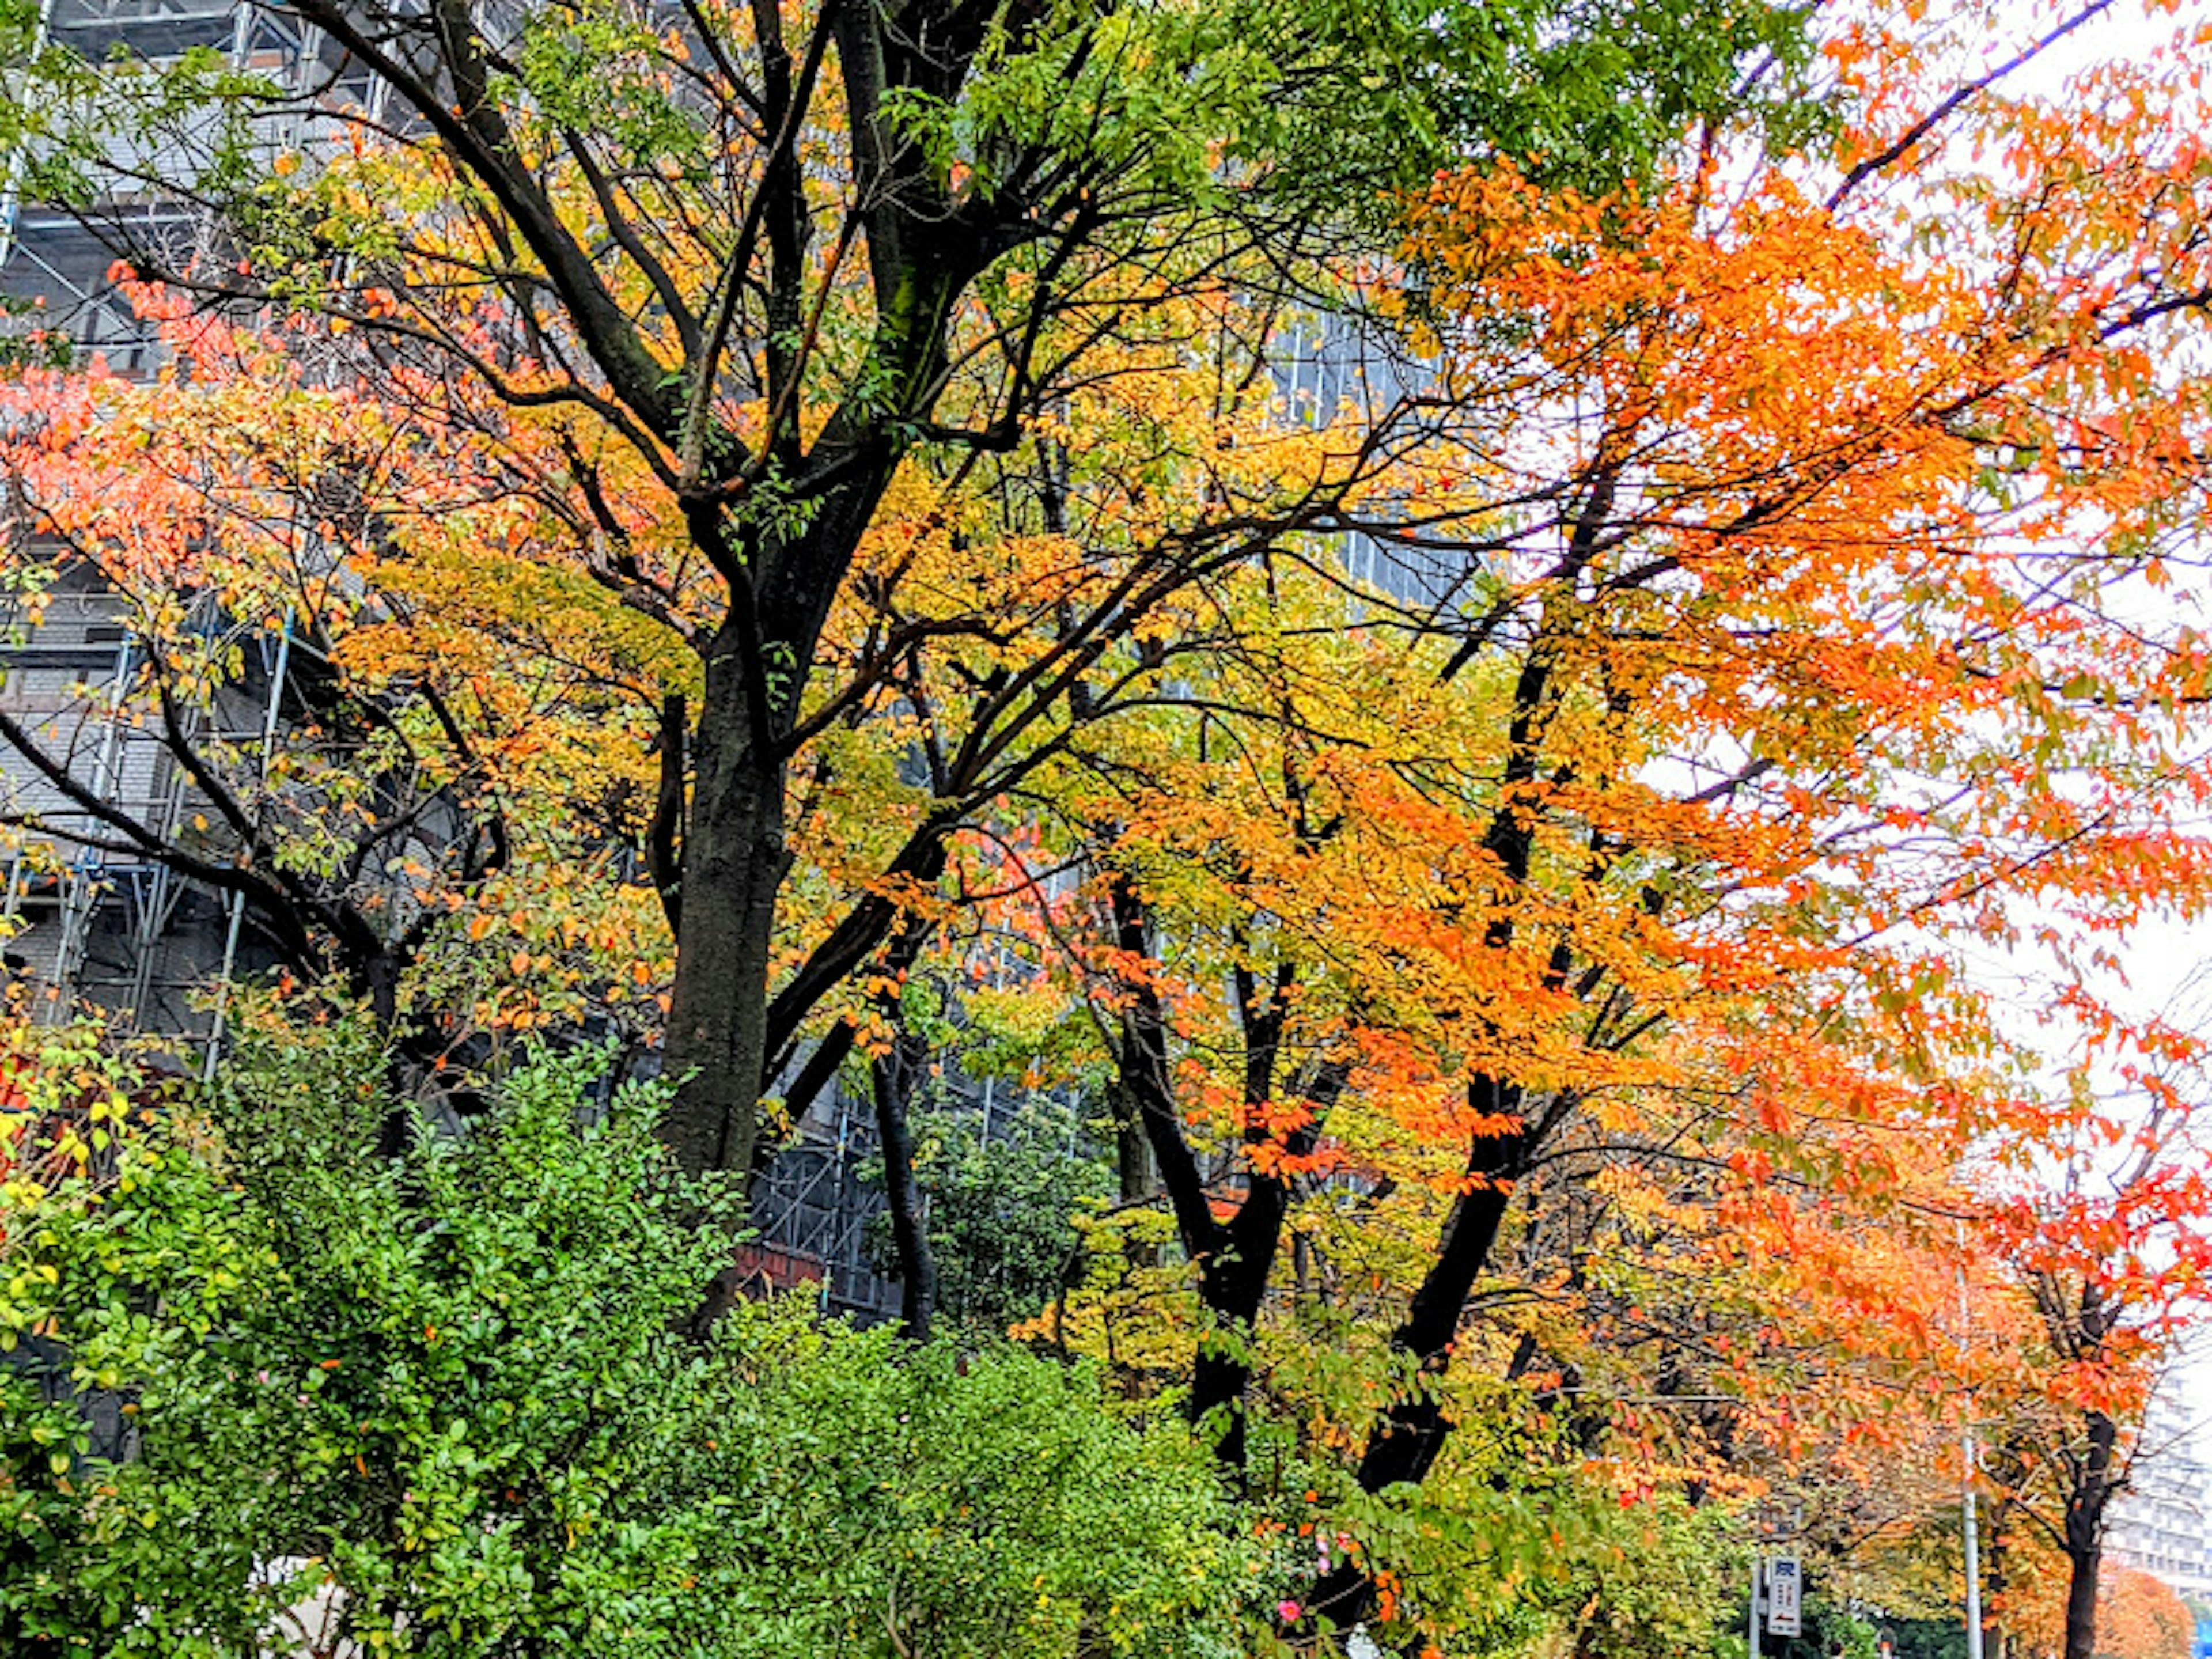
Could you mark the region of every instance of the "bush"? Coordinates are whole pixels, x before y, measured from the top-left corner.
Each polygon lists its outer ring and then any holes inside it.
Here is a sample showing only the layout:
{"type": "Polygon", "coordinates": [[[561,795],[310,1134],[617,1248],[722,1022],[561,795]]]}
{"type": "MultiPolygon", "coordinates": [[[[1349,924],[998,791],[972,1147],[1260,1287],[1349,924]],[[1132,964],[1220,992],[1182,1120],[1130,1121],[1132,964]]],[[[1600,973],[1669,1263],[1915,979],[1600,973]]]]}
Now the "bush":
{"type": "Polygon", "coordinates": [[[423,1133],[404,1158],[378,1158],[381,1057],[359,1029],[242,1051],[198,1122],[185,1109],[130,1126],[112,1179],[22,1193],[7,1245],[5,1328],[59,1345],[77,1385],[128,1394],[141,1455],[122,1463],[87,1445],[69,1407],[33,1404],[18,1377],[0,1401],[0,1514],[37,1564],[0,1585],[12,1650],[250,1656],[282,1609],[319,1589],[339,1594],[346,1632],[373,1652],[433,1656],[879,1656],[1233,1653],[1258,1565],[1202,1454],[1176,1424],[1134,1430],[1109,1415],[1095,1377],[1012,1351],[909,1350],[890,1334],[815,1325],[797,1305],[741,1306],[702,1344],[682,1331],[730,1246],[732,1191],[679,1176],[653,1135],[662,1091],[633,1085],[588,1113],[598,1060],[543,1058],[505,1080],[491,1112],[458,1137],[423,1133]]]}

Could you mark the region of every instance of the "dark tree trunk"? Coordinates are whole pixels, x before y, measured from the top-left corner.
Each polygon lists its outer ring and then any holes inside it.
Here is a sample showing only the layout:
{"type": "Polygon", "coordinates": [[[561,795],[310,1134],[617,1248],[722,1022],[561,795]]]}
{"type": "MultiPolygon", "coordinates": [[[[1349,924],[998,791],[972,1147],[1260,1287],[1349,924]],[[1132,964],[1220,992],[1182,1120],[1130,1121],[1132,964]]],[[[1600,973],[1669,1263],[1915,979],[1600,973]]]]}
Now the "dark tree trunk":
{"type": "MultiPolygon", "coordinates": [[[[1276,1260],[1293,1192],[1291,1180],[1254,1172],[1241,1206],[1220,1230],[1217,1248],[1203,1265],[1200,1281],[1201,1299],[1217,1329],[1199,1348],[1194,1370],[1189,1411],[1200,1422],[1218,1410],[1227,1413],[1218,1454],[1227,1466],[1240,1472],[1245,1466],[1251,1368],[1249,1352],[1276,1260]]],[[[1294,1158],[1310,1153],[1317,1139],[1321,1121],[1340,1093],[1349,1074],[1341,1064],[1325,1063],[1304,1093],[1314,1121],[1289,1136],[1285,1152],[1294,1158]]]]}
{"type": "Polygon", "coordinates": [[[2099,1588],[2106,1509],[2116,1486],[2113,1467],[2118,1432],[2116,1421],[2101,1412],[2087,1413],[2087,1449],[2064,1516],[2064,1534],[2070,1573],[2066,1606],[2064,1659],[2095,1659],[2099,1588]]]}
{"type": "MultiPolygon", "coordinates": [[[[1559,1096],[1541,1122],[1532,1126],[1521,1115],[1527,1103],[1521,1084],[1482,1074],[1468,1083],[1468,1103],[1482,1115],[1513,1125],[1504,1132],[1473,1134],[1466,1170],[1469,1183],[1449,1211],[1431,1263],[1391,1340],[1395,1355],[1412,1364],[1415,1383],[1406,1398],[1393,1402],[1366,1448],[1357,1475],[1362,1491],[1372,1495],[1426,1478],[1451,1428],[1435,1387],[1449,1367],[1459,1321],[1474,1280],[1487,1262],[1512,1197],[1513,1186],[1569,1103],[1559,1096]]],[[[1529,877],[1539,811],[1527,793],[1537,782],[1543,736],[1558,696],[1553,683],[1555,651],[1547,619],[1542,634],[1523,656],[1515,687],[1499,803],[1484,838],[1484,848],[1496,859],[1504,892],[1513,894],[1529,877]]],[[[1316,1586],[1308,1615],[1346,1628],[1372,1615],[1377,1599],[1374,1583],[1350,1561],[1341,1561],[1316,1586]]],[[[1613,500],[1616,476],[1608,472],[1596,480],[1579,514],[1571,554],[1577,566],[1589,557],[1613,500]]],[[[1491,920],[1482,937],[1486,949],[1502,953],[1514,944],[1516,923],[1510,909],[1491,920]]],[[[1565,988],[1569,964],[1562,945],[1555,948],[1546,978],[1554,988],[1565,988]]],[[[1445,678],[1471,659],[1464,647],[1445,678]]]]}
{"type": "Polygon", "coordinates": [[[1113,1097],[1118,1195],[1122,1203],[1139,1203],[1158,1190],[1157,1173],[1140,1113],[1128,1090],[1117,1085],[1113,1097]]]}
{"type": "MultiPolygon", "coordinates": [[[[1366,1449],[1357,1474],[1362,1492],[1376,1495],[1400,1484],[1419,1484],[1431,1470],[1451,1427],[1437,1389],[1448,1368],[1462,1314],[1474,1284],[1488,1261],[1532,1142],[1526,1125],[1510,1133],[1477,1135],[1472,1141],[1466,1172],[1474,1184],[1455,1199],[1441,1234],[1437,1252],[1391,1340],[1394,1353],[1413,1363],[1413,1390],[1391,1406],[1366,1449]]],[[[1376,1604],[1375,1587],[1363,1570],[1342,1560],[1315,1587],[1310,1616],[1327,1619],[1340,1630],[1372,1616],[1376,1604]]],[[[1486,1115],[1518,1119],[1522,1100],[1518,1086],[1485,1078],[1470,1085],[1470,1101],[1486,1115]]]]}
{"type": "Polygon", "coordinates": [[[688,767],[688,719],[685,697],[679,692],[664,696],[659,731],[654,742],[659,762],[655,809],[645,838],[648,867],[672,936],[681,939],[682,927],[680,862],[685,802],[684,787],[688,767]]]}
{"type": "MultiPolygon", "coordinates": [[[[1214,1328],[1201,1337],[1194,1364],[1188,1410],[1193,1420],[1206,1425],[1221,1413],[1215,1455],[1228,1469],[1242,1474],[1249,1456],[1248,1415],[1251,1370],[1249,1352],[1261,1295],[1258,1290],[1247,1296],[1243,1285],[1255,1276],[1243,1271],[1239,1264],[1217,1258],[1208,1263],[1201,1280],[1201,1297],[1214,1328]],[[1237,1310],[1249,1301],[1251,1311],[1241,1314],[1237,1310]]],[[[1256,1275],[1261,1290],[1264,1290],[1265,1267],[1256,1275]]]]}
{"type": "MultiPolygon", "coordinates": [[[[902,1320],[911,1339],[927,1341],[931,1331],[937,1291],[937,1273],[922,1200],[915,1173],[911,1108],[931,1059],[926,1038],[913,1030],[903,1004],[903,988],[938,925],[930,915],[909,909],[876,964],[882,988],[874,1002],[893,1036],[888,1049],[871,1059],[870,1072],[886,1190],[902,1281],[902,1320]]],[[[933,890],[945,872],[948,850],[940,836],[912,873],[918,885],[933,890]]]]}
{"type": "MultiPolygon", "coordinates": [[[[1195,1422],[1223,1413],[1216,1452],[1226,1467],[1241,1472],[1246,1461],[1249,1349],[1293,1194],[1289,1179],[1252,1171],[1240,1207],[1225,1221],[1216,1218],[1204,1174],[1187,1138],[1173,1092],[1165,1011],[1153,986],[1141,981],[1128,987],[1130,1004],[1121,1020],[1118,1087],[1127,1120],[1141,1132],[1151,1171],[1167,1193],[1184,1251],[1200,1268],[1200,1298],[1211,1323],[1194,1357],[1188,1412],[1195,1422]]],[[[1286,971],[1271,999],[1240,981],[1245,1049],[1244,1104],[1253,1115],[1243,1137],[1248,1149],[1270,1138],[1256,1117],[1274,1091],[1288,981],[1286,971]]],[[[1346,1084],[1349,1073],[1340,1062],[1321,1064],[1303,1085],[1312,1121],[1289,1137],[1283,1150],[1295,1158],[1312,1151],[1322,1121],[1346,1084]]],[[[1143,897],[1126,882],[1116,880],[1109,895],[1117,947],[1133,959],[1150,959],[1153,944],[1143,897]]],[[[1140,1163],[1125,1146],[1121,1158],[1125,1183],[1140,1163]]]]}
{"type": "Polygon", "coordinates": [[[914,1095],[929,1061],[925,1041],[895,1015],[893,1040],[870,1064],[885,1185],[901,1276],[901,1318],[908,1338],[926,1342],[931,1333],[937,1289],[936,1270],[921,1196],[915,1174],[911,1109],[914,1095]]]}
{"type": "Polygon", "coordinates": [[[2091,1548],[2085,1555],[2075,1555],[2069,1545],[2070,1573],[2065,1613],[2064,1659],[2094,1659],[2097,1619],[2098,1582],[2101,1554],[2101,1545],[2091,1548]]]}
{"type": "Polygon", "coordinates": [[[690,1171],[750,1169],[766,1047],[768,989],[777,896],[790,861],[784,842],[784,766],[753,740],[738,644],[726,626],[710,647],[696,750],[696,770],[682,854],[682,924],[668,1031],[666,1066],[678,1087],[664,1133],[681,1166],[690,1171]]]}

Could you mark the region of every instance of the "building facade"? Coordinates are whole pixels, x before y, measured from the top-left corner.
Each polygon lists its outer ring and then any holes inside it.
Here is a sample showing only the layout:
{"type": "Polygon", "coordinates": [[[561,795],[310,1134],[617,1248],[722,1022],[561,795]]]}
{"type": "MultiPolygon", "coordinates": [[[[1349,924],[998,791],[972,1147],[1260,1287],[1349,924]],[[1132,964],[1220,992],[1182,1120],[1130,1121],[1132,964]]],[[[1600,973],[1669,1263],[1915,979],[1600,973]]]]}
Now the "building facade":
{"type": "Polygon", "coordinates": [[[2201,1450],[2203,1425],[2176,1400],[2162,1394],[2153,1400],[2130,1466],[2128,1488],[2113,1502],[2109,1511],[2105,1557],[2108,1563],[2149,1572],[2188,1598],[2212,1598],[2212,1463],[2201,1450]]]}

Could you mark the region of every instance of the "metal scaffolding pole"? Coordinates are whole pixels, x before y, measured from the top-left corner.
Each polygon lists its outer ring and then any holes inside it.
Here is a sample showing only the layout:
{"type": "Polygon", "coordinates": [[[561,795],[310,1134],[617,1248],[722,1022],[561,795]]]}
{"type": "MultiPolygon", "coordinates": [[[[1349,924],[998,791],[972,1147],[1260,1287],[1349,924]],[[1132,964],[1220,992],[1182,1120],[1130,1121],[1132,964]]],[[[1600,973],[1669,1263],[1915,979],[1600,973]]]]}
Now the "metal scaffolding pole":
{"type": "Polygon", "coordinates": [[[1973,1418],[1973,1395],[1971,1378],[1963,1376],[1970,1351],[1971,1316],[1965,1266],[1966,1224],[1962,1219],[1958,1224],[1960,1261],[1958,1272],[1959,1302],[1960,1316],[1960,1352],[1965,1393],[1962,1416],[1962,1507],[1966,1646],[1968,1659],[1984,1659],[1984,1638],[1980,1598],[1973,1418]]]}
{"type": "MultiPolygon", "coordinates": [[[[227,1010],[246,911],[243,891],[231,895],[223,951],[212,1004],[210,1024],[202,1071],[203,1082],[211,1082],[218,1066],[224,1036],[227,1010]]],[[[277,653],[271,674],[260,743],[258,769],[258,782],[265,787],[270,771],[292,644],[292,614],[288,611],[280,629],[277,653]]]]}

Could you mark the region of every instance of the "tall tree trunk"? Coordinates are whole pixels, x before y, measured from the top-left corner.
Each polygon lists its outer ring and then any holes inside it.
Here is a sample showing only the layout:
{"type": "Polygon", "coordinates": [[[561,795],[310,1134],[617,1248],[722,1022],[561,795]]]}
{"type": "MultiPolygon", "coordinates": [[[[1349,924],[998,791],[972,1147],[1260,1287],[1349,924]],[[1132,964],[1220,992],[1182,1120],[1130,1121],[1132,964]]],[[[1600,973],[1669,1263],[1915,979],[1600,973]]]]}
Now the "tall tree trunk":
{"type": "MultiPolygon", "coordinates": [[[[1251,1378],[1249,1350],[1293,1194],[1290,1179],[1252,1170],[1239,1209],[1225,1221],[1217,1218],[1201,1167],[1185,1134],[1172,1084],[1166,1012],[1155,987],[1141,980],[1129,984],[1117,1056],[1120,1109],[1143,1136],[1150,1171],[1170,1198],[1181,1244],[1200,1271],[1200,1297],[1212,1328],[1202,1336],[1194,1362],[1188,1413],[1198,1423],[1224,1413],[1216,1454],[1230,1469],[1241,1472],[1246,1461],[1248,1398],[1251,1378]]],[[[1248,1150],[1272,1138],[1260,1120],[1277,1084],[1287,979],[1264,1004],[1252,986],[1239,983],[1246,1049],[1243,1101],[1249,1116],[1242,1139],[1248,1150]]],[[[1294,1158],[1311,1152],[1328,1113],[1349,1079],[1348,1066],[1327,1060],[1301,1083],[1311,1121],[1288,1137],[1282,1150],[1294,1158]]],[[[1117,946],[1133,960],[1149,958],[1153,948],[1145,900],[1128,882],[1117,878],[1109,894],[1117,946]]],[[[1126,1146],[1121,1151],[1126,1189],[1133,1169],[1144,1167],[1126,1146]]]]}
{"type": "MultiPolygon", "coordinates": [[[[1392,1403],[1364,1451],[1357,1475],[1362,1492],[1376,1495],[1399,1484],[1419,1484],[1430,1472],[1450,1429],[1439,1392],[1468,1297],[1491,1255],[1532,1140],[1526,1125],[1509,1133],[1474,1136],[1467,1167],[1470,1187],[1455,1199],[1445,1222],[1436,1256],[1391,1340],[1394,1355],[1412,1364],[1413,1383],[1407,1396],[1392,1403]]],[[[1373,1615],[1376,1603],[1376,1589],[1365,1571],[1348,1560],[1342,1560],[1316,1585],[1309,1612],[1343,1630],[1373,1615]]],[[[1518,1120],[1523,1100],[1518,1085],[1484,1077],[1470,1085],[1470,1101],[1486,1115],[1518,1120]]]]}
{"type": "Polygon", "coordinates": [[[1158,1189],[1158,1182],[1140,1110],[1127,1088],[1117,1082],[1112,1091],[1118,1197],[1125,1204],[1140,1203],[1158,1189]]]}
{"type": "Polygon", "coordinates": [[[2101,1547],[2094,1547],[2085,1556],[2075,1556],[2069,1547],[2070,1573],[2065,1612],[2064,1659],[2094,1659],[2101,1547]]]}
{"type": "Polygon", "coordinates": [[[2065,1513],[2064,1534],[2070,1571],[2066,1606],[2064,1659],[2094,1659],[2099,1592],[2106,1511],[2115,1488],[2113,1466],[2118,1433],[2117,1422],[2107,1414],[2094,1411],[2087,1413],[2087,1449],[2065,1513]]]}
{"type": "Polygon", "coordinates": [[[750,1169],[766,1047],[768,989],[776,899],[790,861],[785,844],[783,766],[756,742],[735,630],[726,625],[709,648],[696,750],[696,770],[682,857],[682,922],[667,1040],[666,1065],[677,1093],[663,1131],[681,1166],[690,1171],[750,1169]]]}
{"type": "Polygon", "coordinates": [[[1263,1260],[1248,1264],[1219,1254],[1208,1260],[1201,1274],[1201,1298],[1213,1328],[1201,1335],[1194,1363],[1188,1411],[1194,1420],[1204,1425],[1221,1413],[1215,1453],[1225,1468],[1241,1476],[1246,1467],[1249,1452],[1248,1419],[1251,1374],[1250,1346],[1255,1336],[1256,1318],[1273,1253],[1271,1244],[1263,1260]]]}
{"type": "MultiPolygon", "coordinates": [[[[877,963],[876,1007],[892,1035],[888,1048],[871,1059],[870,1072],[886,1189],[902,1280],[902,1319],[908,1334],[918,1342],[928,1340],[937,1294],[937,1269],[915,1169],[911,1112],[914,1098],[931,1060],[926,1038],[914,1030],[904,1007],[903,991],[911,973],[939,923],[927,910],[908,908],[877,963]]],[[[913,872],[918,889],[932,892],[945,872],[949,849],[939,837],[913,872]]]]}
{"type": "MultiPolygon", "coordinates": [[[[1216,1328],[1199,1348],[1194,1369],[1189,1412],[1200,1422],[1218,1410],[1228,1416],[1217,1451],[1230,1468],[1242,1472],[1247,1459],[1247,1426],[1252,1370],[1249,1352],[1293,1195],[1291,1178],[1253,1171],[1240,1209],[1219,1229],[1218,1244],[1201,1266],[1200,1298],[1216,1328]]],[[[1317,1141],[1320,1126],[1348,1080],[1348,1068],[1338,1061],[1324,1062],[1304,1089],[1313,1121],[1288,1137],[1284,1151],[1292,1158],[1309,1154],[1317,1141]]]]}

